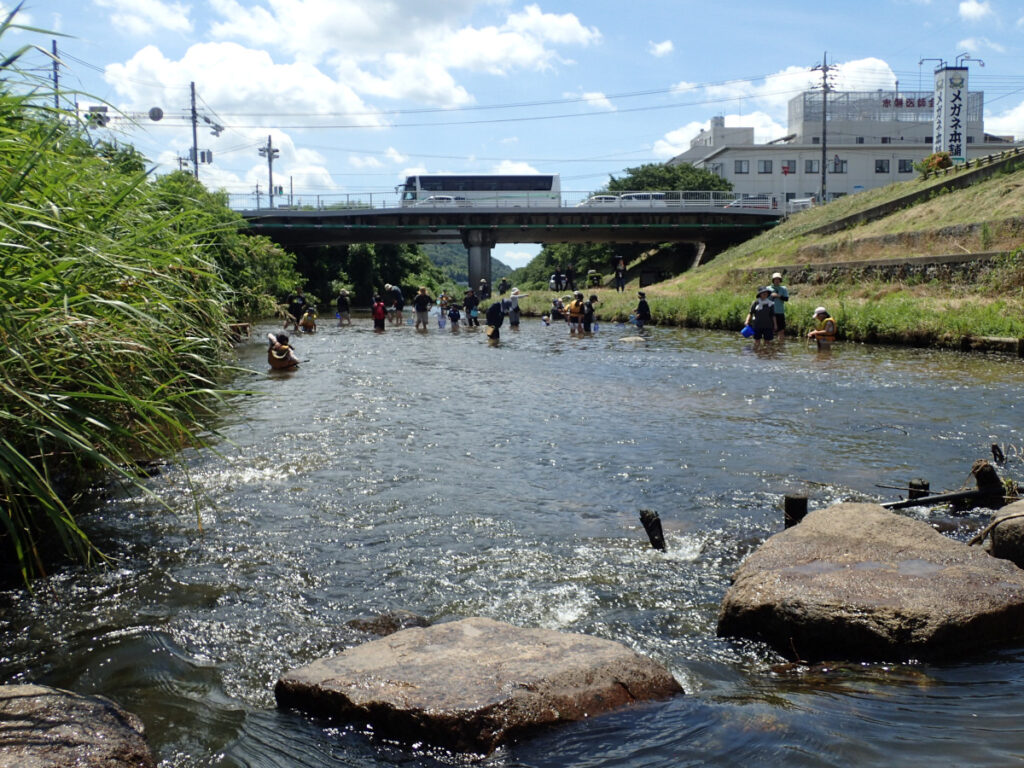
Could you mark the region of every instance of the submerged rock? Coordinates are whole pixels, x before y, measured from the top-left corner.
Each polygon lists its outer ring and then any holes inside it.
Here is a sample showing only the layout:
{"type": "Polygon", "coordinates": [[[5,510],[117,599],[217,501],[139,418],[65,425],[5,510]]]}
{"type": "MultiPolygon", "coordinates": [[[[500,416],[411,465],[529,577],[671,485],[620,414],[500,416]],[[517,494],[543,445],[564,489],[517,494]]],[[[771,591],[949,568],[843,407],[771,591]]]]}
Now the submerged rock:
{"type": "Polygon", "coordinates": [[[430,621],[424,617],[407,610],[397,610],[389,613],[371,617],[353,619],[348,622],[349,626],[364,632],[381,636],[389,635],[401,630],[413,627],[425,627],[430,625],[430,621]]]}
{"type": "Polygon", "coordinates": [[[377,732],[410,741],[421,740],[459,750],[484,753],[533,728],[586,718],[636,701],[663,698],[683,691],[667,669],[618,643],[584,635],[518,627],[485,618],[471,618],[424,628],[410,628],[283,674],[274,690],[279,706],[296,708],[317,715],[371,723],[377,732]]]}
{"type": "Polygon", "coordinates": [[[719,610],[718,635],[761,639],[790,660],[817,661],[828,659],[883,660],[957,656],[1024,639],[1024,573],[1010,562],[993,559],[983,551],[945,537],[923,522],[904,517],[873,504],[847,503],[810,513],[800,524],[771,537],[740,566],[719,610]]]}
{"type": "Polygon", "coordinates": [[[37,685],[0,685],[0,766],[6,768],[153,768],[155,762],[144,740],[142,721],[105,698],[84,696],[63,690],[37,685]]]}

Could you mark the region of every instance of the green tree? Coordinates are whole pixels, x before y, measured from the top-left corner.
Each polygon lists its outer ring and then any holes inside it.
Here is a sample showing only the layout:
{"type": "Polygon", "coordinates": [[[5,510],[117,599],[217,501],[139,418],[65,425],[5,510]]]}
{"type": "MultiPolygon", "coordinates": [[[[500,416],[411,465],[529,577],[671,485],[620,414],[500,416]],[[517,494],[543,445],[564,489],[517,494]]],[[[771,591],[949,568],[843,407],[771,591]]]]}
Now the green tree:
{"type": "Polygon", "coordinates": [[[672,190],[683,191],[692,190],[731,191],[732,186],[729,181],[709,171],[697,168],[689,163],[670,165],[658,163],[651,163],[633,168],[627,168],[622,178],[611,177],[606,188],[608,192],[641,191],[651,190],[668,191],[672,190]]]}

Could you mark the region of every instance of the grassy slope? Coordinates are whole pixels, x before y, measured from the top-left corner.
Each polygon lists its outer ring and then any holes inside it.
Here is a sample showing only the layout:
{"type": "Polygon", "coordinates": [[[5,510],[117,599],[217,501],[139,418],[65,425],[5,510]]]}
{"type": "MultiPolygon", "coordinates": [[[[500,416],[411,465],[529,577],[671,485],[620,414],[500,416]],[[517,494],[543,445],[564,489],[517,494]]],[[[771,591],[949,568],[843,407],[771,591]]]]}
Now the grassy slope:
{"type": "MultiPolygon", "coordinates": [[[[781,265],[824,264],[860,260],[1000,251],[1012,253],[1024,246],[1024,170],[996,176],[963,190],[942,192],[926,201],[903,208],[886,217],[829,235],[807,234],[816,227],[939,183],[935,180],[915,180],[866,191],[796,215],[769,232],[733,248],[695,270],[646,289],[657,322],[714,328],[739,329],[758,284],[766,284],[772,271],[781,265]]],[[[927,280],[885,281],[866,279],[861,275],[832,275],[821,284],[790,284],[791,299],[787,311],[788,324],[798,333],[807,330],[814,305],[824,303],[837,318],[846,339],[956,346],[966,336],[1024,336],[1024,258],[1019,254],[1002,259],[978,276],[967,279],[957,273],[927,280]]],[[[635,304],[635,282],[625,294],[601,289],[599,317],[624,319],[635,304]]],[[[532,297],[526,308],[537,311],[546,306],[550,296],[532,297]]]]}

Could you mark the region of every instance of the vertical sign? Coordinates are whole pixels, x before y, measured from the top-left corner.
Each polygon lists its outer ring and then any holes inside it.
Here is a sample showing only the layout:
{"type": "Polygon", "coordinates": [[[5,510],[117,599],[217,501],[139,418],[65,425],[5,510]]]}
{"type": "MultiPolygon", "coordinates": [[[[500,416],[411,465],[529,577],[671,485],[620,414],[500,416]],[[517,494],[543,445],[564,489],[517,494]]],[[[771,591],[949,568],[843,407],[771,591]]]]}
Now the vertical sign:
{"type": "Polygon", "coordinates": [[[935,77],[933,152],[949,151],[951,159],[957,163],[965,161],[966,129],[967,110],[966,106],[968,89],[967,85],[968,71],[966,67],[943,67],[936,70],[935,77]]]}

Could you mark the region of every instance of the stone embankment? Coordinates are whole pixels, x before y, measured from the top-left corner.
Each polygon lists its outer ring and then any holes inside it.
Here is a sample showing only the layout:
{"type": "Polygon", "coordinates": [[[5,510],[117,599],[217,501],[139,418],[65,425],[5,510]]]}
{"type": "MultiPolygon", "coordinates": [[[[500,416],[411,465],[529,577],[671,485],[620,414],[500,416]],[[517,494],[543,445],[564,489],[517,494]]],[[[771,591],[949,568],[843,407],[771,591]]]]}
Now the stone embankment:
{"type": "Polygon", "coordinates": [[[145,742],[142,723],[138,718],[103,697],[89,697],[58,689],[35,685],[0,685],[0,768],[154,768],[156,763],[145,742]]]}
{"type": "Polygon", "coordinates": [[[991,557],[984,550],[944,537],[925,522],[887,511],[878,505],[845,503],[808,514],[801,523],[771,537],[741,564],[719,610],[718,635],[762,639],[787,658],[802,661],[842,660],[893,661],[927,658],[956,657],[1024,639],[1024,572],[1008,561],[991,557]]]}
{"type": "Polygon", "coordinates": [[[667,669],[616,642],[583,635],[540,629],[526,629],[484,618],[470,618],[423,628],[406,629],[283,674],[274,689],[279,706],[300,709],[310,714],[372,724],[376,732],[406,741],[421,740],[462,751],[485,753],[533,729],[586,718],[638,701],[665,698],[683,691],[667,669]]]}

